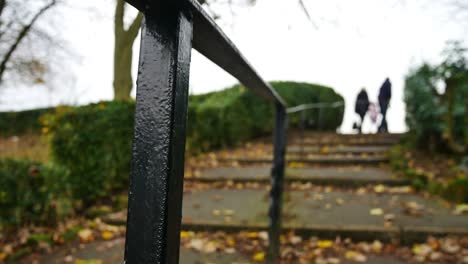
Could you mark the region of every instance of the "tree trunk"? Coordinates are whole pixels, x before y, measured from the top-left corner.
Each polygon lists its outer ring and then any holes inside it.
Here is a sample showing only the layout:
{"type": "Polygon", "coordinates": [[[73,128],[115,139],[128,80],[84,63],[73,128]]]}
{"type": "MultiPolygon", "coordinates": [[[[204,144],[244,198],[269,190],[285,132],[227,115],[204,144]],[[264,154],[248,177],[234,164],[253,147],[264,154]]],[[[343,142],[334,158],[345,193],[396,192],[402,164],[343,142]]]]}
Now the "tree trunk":
{"type": "Polygon", "coordinates": [[[453,113],[454,115],[455,97],[455,90],[458,85],[457,81],[448,79],[446,81],[446,90],[444,95],[445,97],[445,102],[447,106],[447,112],[445,117],[446,129],[444,133],[443,137],[450,151],[454,153],[461,154],[465,152],[464,146],[457,143],[454,134],[454,118],[453,113]]]}
{"type": "Polygon", "coordinates": [[[132,62],[132,45],[126,45],[122,43],[118,46],[116,42],[116,48],[114,51],[114,79],[113,83],[114,91],[114,100],[129,100],[131,92],[133,85],[133,79],[131,74],[132,62]]]}
{"type": "Polygon", "coordinates": [[[133,84],[133,79],[131,74],[133,53],[133,44],[138,34],[143,16],[140,12],[126,31],[124,27],[124,16],[125,4],[124,0],[117,0],[115,13],[114,26],[115,39],[114,58],[114,79],[113,83],[114,95],[114,100],[129,100],[133,84]]]}

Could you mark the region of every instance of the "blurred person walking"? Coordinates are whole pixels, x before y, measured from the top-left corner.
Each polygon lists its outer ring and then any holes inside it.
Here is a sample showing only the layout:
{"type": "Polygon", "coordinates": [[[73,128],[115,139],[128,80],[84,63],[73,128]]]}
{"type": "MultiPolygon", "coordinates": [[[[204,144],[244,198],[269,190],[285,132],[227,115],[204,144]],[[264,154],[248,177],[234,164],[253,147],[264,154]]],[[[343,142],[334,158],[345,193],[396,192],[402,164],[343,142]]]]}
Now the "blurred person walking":
{"type": "Polygon", "coordinates": [[[391,97],[391,86],[392,86],[390,81],[389,78],[386,78],[380,89],[379,93],[378,98],[380,109],[380,111],[382,115],[382,119],[380,125],[378,129],[378,132],[382,133],[384,132],[388,132],[388,127],[386,117],[386,115],[391,97]]]}
{"type": "Polygon", "coordinates": [[[369,100],[368,95],[365,89],[366,88],[362,88],[357,97],[355,107],[355,111],[360,117],[360,121],[359,125],[355,124],[354,128],[355,127],[358,129],[359,133],[362,133],[362,126],[364,119],[365,116],[368,110],[369,104],[369,100]]]}

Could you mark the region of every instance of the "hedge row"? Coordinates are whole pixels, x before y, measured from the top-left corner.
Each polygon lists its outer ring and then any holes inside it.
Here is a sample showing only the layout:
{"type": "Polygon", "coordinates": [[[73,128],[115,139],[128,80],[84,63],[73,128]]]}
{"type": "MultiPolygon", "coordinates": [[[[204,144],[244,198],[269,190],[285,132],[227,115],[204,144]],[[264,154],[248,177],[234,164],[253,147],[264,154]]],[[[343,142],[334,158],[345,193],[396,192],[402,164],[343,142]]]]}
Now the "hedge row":
{"type": "Polygon", "coordinates": [[[27,133],[36,133],[40,132],[41,128],[40,117],[48,113],[52,113],[56,108],[44,108],[40,109],[29,110],[16,112],[0,112],[0,136],[9,136],[27,133]]]}
{"type": "MultiPolygon", "coordinates": [[[[131,155],[131,141],[133,130],[134,102],[118,102],[114,101],[98,103],[76,108],[68,107],[57,108],[56,113],[49,115],[44,119],[44,131],[48,132],[51,142],[52,161],[69,169],[71,173],[70,181],[75,199],[90,203],[99,197],[106,196],[113,190],[122,189],[127,186],[131,155]]],[[[189,108],[187,138],[189,151],[195,151],[206,150],[224,146],[231,146],[243,141],[272,132],[273,107],[269,103],[255,95],[243,86],[238,85],[231,88],[218,92],[201,95],[191,96],[189,100],[189,108]]],[[[272,84],[291,106],[304,103],[344,101],[342,97],[334,92],[331,88],[304,83],[278,82],[272,84]]],[[[324,116],[324,128],[334,130],[340,125],[343,117],[343,107],[330,110],[324,116]]],[[[291,126],[298,126],[298,118],[291,118],[291,126]]]]}
{"type": "MultiPolygon", "coordinates": [[[[240,85],[222,91],[190,97],[188,120],[188,135],[187,140],[189,148],[196,151],[234,145],[245,140],[269,133],[272,131],[274,113],[272,104],[257,96],[250,90],[240,85]]],[[[290,106],[294,106],[307,103],[330,102],[344,102],[344,99],[329,87],[305,83],[287,82],[272,82],[272,85],[290,106]]],[[[328,108],[323,111],[321,125],[321,130],[336,130],[342,122],[344,111],[344,106],[336,108],[328,108]]],[[[318,125],[318,109],[307,110],[308,123],[318,125]]],[[[300,127],[300,114],[294,114],[289,116],[289,127],[300,127]]]]}
{"type": "Polygon", "coordinates": [[[0,208],[0,227],[5,226],[23,225],[33,223],[43,223],[52,224],[57,220],[70,214],[72,210],[69,177],[67,170],[60,167],[49,165],[44,165],[37,162],[24,160],[0,159],[0,208]]]}

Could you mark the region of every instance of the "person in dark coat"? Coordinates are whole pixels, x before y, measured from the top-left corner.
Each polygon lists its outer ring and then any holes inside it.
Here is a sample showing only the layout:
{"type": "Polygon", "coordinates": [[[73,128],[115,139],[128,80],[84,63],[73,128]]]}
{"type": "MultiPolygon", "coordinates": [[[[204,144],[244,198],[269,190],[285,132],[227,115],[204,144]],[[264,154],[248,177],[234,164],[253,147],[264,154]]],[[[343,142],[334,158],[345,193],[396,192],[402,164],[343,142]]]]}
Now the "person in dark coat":
{"type": "Polygon", "coordinates": [[[379,132],[388,132],[388,128],[387,124],[386,115],[391,97],[391,86],[392,86],[390,81],[388,77],[386,79],[382,85],[379,92],[378,98],[380,109],[381,115],[382,113],[382,118],[381,123],[378,129],[379,132]]]}
{"type": "Polygon", "coordinates": [[[360,117],[360,123],[357,127],[360,134],[362,131],[362,126],[364,119],[369,107],[369,102],[368,95],[364,87],[359,93],[356,100],[355,111],[360,117]]]}

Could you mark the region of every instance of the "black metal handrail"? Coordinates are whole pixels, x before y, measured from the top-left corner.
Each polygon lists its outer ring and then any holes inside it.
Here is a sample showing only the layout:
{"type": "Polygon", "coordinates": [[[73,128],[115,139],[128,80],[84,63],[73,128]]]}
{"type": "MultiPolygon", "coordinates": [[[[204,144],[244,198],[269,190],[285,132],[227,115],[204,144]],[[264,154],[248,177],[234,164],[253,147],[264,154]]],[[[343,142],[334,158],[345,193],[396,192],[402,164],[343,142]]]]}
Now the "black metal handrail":
{"type": "Polygon", "coordinates": [[[327,102],[304,104],[292,107],[286,109],[287,114],[292,114],[300,112],[301,116],[300,139],[300,154],[303,155],[305,154],[304,149],[304,143],[306,123],[306,111],[312,109],[319,109],[318,116],[318,129],[322,129],[322,117],[324,108],[334,108],[346,105],[345,104],[344,101],[337,101],[331,103],[327,102]]]}
{"type": "Polygon", "coordinates": [[[257,94],[273,103],[276,111],[274,134],[274,155],[271,182],[269,217],[269,245],[267,255],[268,263],[277,263],[279,259],[279,239],[281,224],[281,204],[285,162],[287,121],[286,104],[270,85],[263,80],[232,43],[195,0],[125,0],[144,14],[145,18],[142,26],[139,70],[138,74],[134,132],[132,152],[132,166],[130,178],[129,201],[125,250],[125,264],[158,263],[178,263],[182,212],[183,183],[189,72],[192,46],[202,54],[238,79],[242,83],[257,94]]]}
{"type": "Polygon", "coordinates": [[[335,101],[337,102],[329,103],[327,102],[317,103],[303,104],[296,106],[288,108],[287,109],[287,113],[290,114],[307,110],[319,108],[319,109],[326,108],[334,108],[339,107],[344,105],[344,102],[342,101],[335,101]]]}

